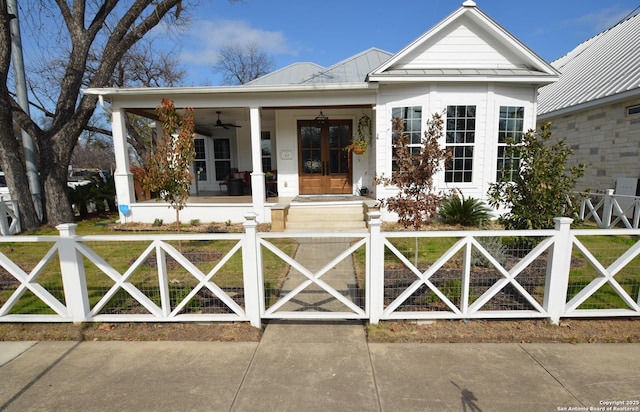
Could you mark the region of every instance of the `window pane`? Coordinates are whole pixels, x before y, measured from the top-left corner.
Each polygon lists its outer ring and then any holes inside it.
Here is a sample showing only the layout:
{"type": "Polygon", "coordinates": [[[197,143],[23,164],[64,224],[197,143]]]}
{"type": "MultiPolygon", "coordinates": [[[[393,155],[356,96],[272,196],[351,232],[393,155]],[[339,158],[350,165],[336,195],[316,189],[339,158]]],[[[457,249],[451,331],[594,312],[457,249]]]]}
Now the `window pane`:
{"type": "Polygon", "coordinates": [[[498,136],[497,161],[497,180],[503,177],[507,177],[510,181],[520,166],[520,160],[516,153],[509,154],[506,149],[507,147],[506,141],[510,139],[515,141],[516,143],[521,141],[524,127],[524,107],[506,106],[500,106],[500,112],[498,136]]]}
{"type": "Polygon", "coordinates": [[[198,181],[206,181],[207,179],[207,172],[206,161],[200,160],[194,161],[194,165],[196,177],[198,181]]]}
{"type": "Polygon", "coordinates": [[[226,177],[230,175],[231,165],[230,161],[215,161],[215,167],[216,179],[218,180],[222,180],[226,178],[226,177]]]}
{"type": "Polygon", "coordinates": [[[205,143],[204,139],[194,139],[195,160],[196,159],[205,159],[205,143]]]}
{"type": "MultiPolygon", "coordinates": [[[[407,134],[408,139],[408,144],[411,146],[409,150],[410,154],[419,154],[422,141],[422,106],[414,106],[410,107],[391,108],[392,118],[399,118],[404,120],[405,133],[407,134]]],[[[392,172],[399,172],[398,158],[397,157],[396,149],[392,147],[392,172]]],[[[398,139],[394,129],[392,138],[395,146],[398,139]]]]}
{"type": "Polygon", "coordinates": [[[445,131],[447,147],[452,155],[452,159],[445,165],[445,182],[472,182],[473,158],[473,145],[475,141],[475,130],[476,120],[475,118],[476,108],[473,104],[468,106],[448,106],[446,111],[447,115],[446,124],[447,130],[445,131]]]}
{"type": "Polygon", "coordinates": [[[230,159],[230,139],[214,139],[214,157],[217,159],[230,159]]]}

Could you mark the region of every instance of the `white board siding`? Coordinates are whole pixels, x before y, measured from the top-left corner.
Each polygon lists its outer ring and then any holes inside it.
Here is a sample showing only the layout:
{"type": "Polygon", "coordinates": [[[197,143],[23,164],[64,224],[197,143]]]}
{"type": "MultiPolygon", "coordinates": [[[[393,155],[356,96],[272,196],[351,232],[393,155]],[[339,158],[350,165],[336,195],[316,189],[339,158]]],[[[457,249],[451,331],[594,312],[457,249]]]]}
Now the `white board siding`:
{"type": "MultiPolygon", "coordinates": [[[[426,127],[426,123],[434,112],[443,112],[448,105],[476,105],[476,135],[474,144],[473,177],[471,182],[457,183],[444,181],[444,173],[439,173],[435,180],[438,190],[460,189],[465,196],[486,201],[489,184],[496,180],[498,122],[500,106],[521,106],[525,108],[524,131],[535,127],[535,107],[534,102],[535,88],[531,86],[519,86],[495,85],[491,83],[465,84],[451,84],[439,84],[421,85],[420,88],[384,86],[379,90],[380,99],[376,111],[376,127],[378,131],[376,153],[377,175],[384,174],[389,177],[391,173],[391,112],[393,107],[418,106],[423,107],[423,133],[426,127]]],[[[397,188],[379,186],[376,193],[379,199],[397,195],[397,188]]],[[[384,214],[384,219],[392,219],[392,215],[384,214]]],[[[443,137],[441,145],[446,143],[443,137]]]]}
{"type": "Polygon", "coordinates": [[[395,67],[405,69],[426,68],[464,68],[487,69],[512,69],[525,67],[525,63],[503,44],[483,30],[469,19],[463,18],[455,25],[439,33],[427,41],[419,48],[410,53],[407,58],[395,65],[395,67]]]}

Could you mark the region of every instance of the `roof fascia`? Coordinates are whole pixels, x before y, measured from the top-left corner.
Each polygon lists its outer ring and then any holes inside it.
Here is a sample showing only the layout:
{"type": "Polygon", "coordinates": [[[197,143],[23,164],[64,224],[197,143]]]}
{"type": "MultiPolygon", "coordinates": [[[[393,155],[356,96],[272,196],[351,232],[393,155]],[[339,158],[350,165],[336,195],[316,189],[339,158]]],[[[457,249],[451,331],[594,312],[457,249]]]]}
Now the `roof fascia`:
{"type": "Polygon", "coordinates": [[[164,96],[169,95],[226,94],[240,94],[285,92],[330,91],[358,90],[369,89],[376,89],[378,86],[363,82],[358,83],[332,83],[292,85],[240,86],[228,86],[188,87],[156,87],[118,88],[88,88],[81,91],[88,95],[97,95],[106,97],[120,95],[118,96],[135,95],[160,95],[164,96]]]}
{"type": "Polygon", "coordinates": [[[470,75],[442,76],[405,76],[383,75],[379,75],[371,78],[371,80],[380,83],[391,82],[395,83],[408,82],[483,82],[510,83],[524,83],[540,85],[544,85],[553,83],[558,80],[558,76],[548,76],[544,75],[538,76],[500,76],[470,75]]]}
{"type": "Polygon", "coordinates": [[[366,105],[375,104],[378,88],[378,84],[358,83],[343,88],[329,87],[319,87],[315,85],[304,87],[287,88],[279,87],[252,87],[250,92],[247,88],[236,88],[231,91],[227,88],[145,88],[119,89],[115,88],[95,89],[88,89],[84,91],[88,94],[97,95],[110,103],[113,109],[124,108],[142,108],[155,107],[162,98],[168,98],[173,100],[177,106],[184,107],[205,108],[218,107],[287,107],[317,105],[366,105]]]}
{"type": "Polygon", "coordinates": [[[542,121],[584,110],[585,110],[602,105],[615,103],[619,101],[640,96],[640,88],[635,89],[602,98],[556,110],[550,112],[539,114],[537,115],[537,119],[542,121]]]}

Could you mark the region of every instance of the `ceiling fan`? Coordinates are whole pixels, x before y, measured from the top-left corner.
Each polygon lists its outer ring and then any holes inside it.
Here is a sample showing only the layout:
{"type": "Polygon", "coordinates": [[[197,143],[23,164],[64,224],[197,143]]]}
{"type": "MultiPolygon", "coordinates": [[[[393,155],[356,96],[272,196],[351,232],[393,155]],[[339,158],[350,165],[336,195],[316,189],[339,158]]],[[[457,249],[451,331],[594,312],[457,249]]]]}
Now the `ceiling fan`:
{"type": "Polygon", "coordinates": [[[215,127],[221,127],[225,129],[229,129],[230,127],[234,127],[238,128],[241,127],[241,126],[230,123],[223,123],[220,119],[221,110],[216,112],[218,117],[218,118],[214,126],[215,127]]]}

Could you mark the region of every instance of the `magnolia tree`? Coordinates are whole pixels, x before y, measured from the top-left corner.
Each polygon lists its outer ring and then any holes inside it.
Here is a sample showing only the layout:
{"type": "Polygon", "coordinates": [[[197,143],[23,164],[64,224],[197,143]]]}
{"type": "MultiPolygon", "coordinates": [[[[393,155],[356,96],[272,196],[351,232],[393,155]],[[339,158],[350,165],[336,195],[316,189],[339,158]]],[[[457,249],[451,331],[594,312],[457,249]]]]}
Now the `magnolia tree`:
{"type": "Polygon", "coordinates": [[[162,124],[163,136],[155,152],[148,160],[146,164],[146,174],[143,180],[143,187],[147,190],[157,193],[160,200],[167,202],[176,210],[176,223],[179,233],[180,229],[179,211],[183,209],[190,194],[190,188],[193,178],[190,168],[194,160],[195,155],[193,138],[195,129],[193,115],[193,109],[187,108],[182,116],[177,111],[172,100],[163,99],[161,104],[156,110],[162,124]]]}
{"type": "Polygon", "coordinates": [[[397,195],[380,201],[381,205],[389,210],[397,213],[399,217],[399,223],[406,227],[420,228],[437,217],[438,209],[445,199],[445,192],[436,191],[434,180],[435,174],[442,170],[445,161],[450,157],[448,151],[440,147],[438,142],[443,136],[443,123],[442,116],[436,112],[427,123],[427,128],[421,141],[422,145],[419,149],[409,146],[409,135],[405,132],[404,119],[398,118],[393,118],[393,127],[395,151],[397,160],[397,168],[391,177],[380,176],[376,178],[376,184],[398,187],[399,191],[397,195]]]}
{"type": "Polygon", "coordinates": [[[506,155],[510,158],[519,160],[520,167],[511,177],[509,173],[501,173],[501,178],[495,183],[491,184],[488,193],[490,205],[497,208],[502,207],[509,210],[502,216],[501,221],[507,229],[546,229],[554,227],[554,218],[564,216],[575,217],[579,204],[574,194],[576,181],[584,175],[585,165],[568,166],[568,159],[572,152],[563,139],[550,145],[551,131],[551,123],[546,123],[537,131],[531,130],[524,134],[521,143],[510,139],[507,143],[506,155]]]}

